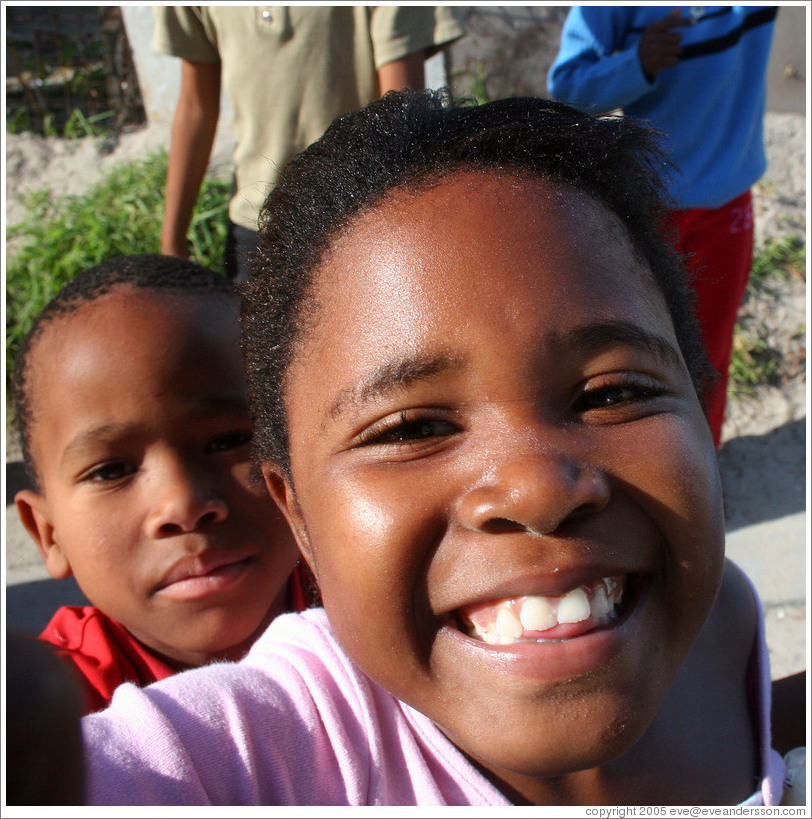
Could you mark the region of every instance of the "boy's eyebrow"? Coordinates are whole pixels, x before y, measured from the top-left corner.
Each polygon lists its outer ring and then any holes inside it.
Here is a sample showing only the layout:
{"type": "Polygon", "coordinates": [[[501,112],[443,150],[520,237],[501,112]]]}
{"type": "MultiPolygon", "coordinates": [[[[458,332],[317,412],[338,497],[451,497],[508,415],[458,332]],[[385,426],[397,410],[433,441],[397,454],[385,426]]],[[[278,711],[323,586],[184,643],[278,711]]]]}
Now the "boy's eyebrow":
{"type": "MultiPolygon", "coordinates": [[[[84,449],[138,435],[143,433],[143,425],[127,422],[112,422],[85,429],[78,433],[65,447],[62,453],[61,459],[63,463],[84,449]]],[[[195,423],[198,418],[204,419],[210,417],[232,413],[247,413],[247,401],[242,394],[233,396],[223,396],[200,402],[199,408],[188,413],[187,419],[190,425],[195,423]]]]}
{"type": "Polygon", "coordinates": [[[442,353],[435,355],[419,354],[390,362],[368,373],[360,383],[341,390],[329,406],[327,414],[331,419],[336,419],[349,405],[358,406],[392,391],[451,370],[458,369],[463,365],[463,358],[447,353],[442,353]]]}
{"type": "Polygon", "coordinates": [[[683,369],[684,365],[681,355],[677,348],[664,336],[646,331],[636,324],[620,320],[597,322],[579,327],[555,340],[554,346],[573,348],[584,353],[597,353],[617,344],[640,349],[649,353],[664,363],[673,365],[683,369]]]}
{"type": "Polygon", "coordinates": [[[110,423],[84,430],[74,437],[64,448],[61,459],[63,463],[76,453],[100,443],[126,435],[132,428],[128,425],[117,423],[110,423]]]}

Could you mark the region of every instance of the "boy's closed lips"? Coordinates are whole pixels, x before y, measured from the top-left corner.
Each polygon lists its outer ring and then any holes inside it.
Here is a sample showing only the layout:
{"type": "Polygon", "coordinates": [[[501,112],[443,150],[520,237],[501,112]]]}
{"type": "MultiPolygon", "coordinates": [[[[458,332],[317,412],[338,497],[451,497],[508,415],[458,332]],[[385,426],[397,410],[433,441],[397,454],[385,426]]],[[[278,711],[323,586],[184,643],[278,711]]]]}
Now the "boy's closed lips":
{"type": "Polygon", "coordinates": [[[210,550],[196,554],[181,557],[171,566],[163,580],[158,583],[154,593],[180,600],[190,600],[209,597],[220,592],[229,591],[244,578],[255,558],[210,550]]]}

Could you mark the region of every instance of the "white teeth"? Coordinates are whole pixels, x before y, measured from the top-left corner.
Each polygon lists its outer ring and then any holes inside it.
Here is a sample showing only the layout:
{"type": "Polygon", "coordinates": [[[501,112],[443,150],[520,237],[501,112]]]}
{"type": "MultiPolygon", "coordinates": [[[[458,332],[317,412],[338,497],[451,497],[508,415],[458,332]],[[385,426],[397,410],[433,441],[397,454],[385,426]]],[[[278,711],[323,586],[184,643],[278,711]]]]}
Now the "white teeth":
{"type": "Polygon", "coordinates": [[[510,610],[506,609],[501,609],[498,614],[496,620],[496,632],[504,642],[511,642],[522,636],[523,630],[522,624],[510,610]]]}
{"type": "Polygon", "coordinates": [[[606,577],[602,579],[602,581],[605,587],[608,597],[616,602],[622,594],[622,590],[616,578],[612,577],[606,577]]]}
{"type": "Polygon", "coordinates": [[[547,599],[543,597],[535,596],[526,599],[522,607],[520,616],[521,624],[527,631],[544,631],[553,627],[557,624],[556,613],[553,607],[547,599]]]}
{"type": "Polygon", "coordinates": [[[583,588],[577,588],[567,593],[559,602],[557,618],[559,623],[577,623],[585,620],[591,615],[591,609],[589,599],[583,588]]]}
{"type": "Polygon", "coordinates": [[[592,584],[576,588],[563,595],[531,595],[508,599],[462,616],[469,625],[471,634],[489,644],[510,644],[523,640],[544,639],[524,636],[525,632],[543,633],[561,624],[576,624],[592,619],[597,626],[611,622],[615,614],[615,608],[622,600],[625,584],[622,578],[606,577],[592,584]]]}
{"type": "Polygon", "coordinates": [[[591,612],[593,617],[599,619],[609,614],[613,606],[608,597],[606,587],[599,585],[596,589],[591,602],[591,612]]]}

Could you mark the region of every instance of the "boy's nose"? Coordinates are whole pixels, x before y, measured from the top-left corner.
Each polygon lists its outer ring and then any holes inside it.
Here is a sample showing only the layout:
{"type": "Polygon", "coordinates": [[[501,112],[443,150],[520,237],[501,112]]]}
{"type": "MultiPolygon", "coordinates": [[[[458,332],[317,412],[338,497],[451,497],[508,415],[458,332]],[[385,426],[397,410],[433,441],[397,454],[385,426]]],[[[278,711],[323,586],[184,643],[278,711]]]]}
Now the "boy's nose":
{"type": "Polygon", "coordinates": [[[152,511],[147,520],[148,534],[154,538],[165,537],[194,532],[223,520],[228,516],[229,511],[227,503],[216,490],[212,483],[190,469],[182,466],[177,466],[167,471],[160,483],[156,481],[153,486],[152,511]]]}
{"type": "Polygon", "coordinates": [[[467,528],[489,533],[518,532],[539,535],[552,533],[565,523],[600,511],[609,503],[610,487],[608,476],[596,466],[581,461],[561,451],[539,448],[532,452],[503,453],[495,458],[483,481],[467,492],[462,498],[458,508],[461,524],[467,528]]]}

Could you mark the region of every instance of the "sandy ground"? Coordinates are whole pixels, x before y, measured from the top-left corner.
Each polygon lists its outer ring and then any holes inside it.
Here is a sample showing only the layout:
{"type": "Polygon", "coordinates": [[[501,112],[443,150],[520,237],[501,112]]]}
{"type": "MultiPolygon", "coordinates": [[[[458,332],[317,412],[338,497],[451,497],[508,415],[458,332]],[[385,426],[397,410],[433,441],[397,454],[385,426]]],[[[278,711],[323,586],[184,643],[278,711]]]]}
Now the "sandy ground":
{"type": "MultiPolygon", "coordinates": [[[[773,674],[775,678],[805,668],[808,660],[806,613],[808,566],[806,499],[806,381],[804,365],[801,373],[778,385],[765,388],[731,405],[720,461],[727,511],[728,552],[751,575],[764,603],[773,674]]],[[[114,164],[134,159],[169,143],[166,131],[154,127],[124,135],[115,143],[96,140],[65,141],[9,135],[7,140],[6,223],[18,222],[24,213],[20,198],[26,191],[48,187],[55,196],[81,193],[105,174],[114,164]]],[[[37,552],[18,522],[12,496],[26,482],[13,437],[6,441],[6,505],[3,523],[6,548],[6,587],[7,625],[31,631],[40,630],[57,605],[83,601],[75,582],[48,580],[37,552]]],[[[767,137],[770,167],[756,190],[757,240],[789,234],[805,236],[806,179],[804,119],[793,114],[767,115],[767,137]]],[[[764,321],[776,323],[771,332],[780,334],[804,324],[807,312],[805,280],[788,283],[775,297],[775,304],[762,309],[764,321]]],[[[230,146],[229,134],[219,134],[212,167],[220,174],[228,173],[230,146]]],[[[805,336],[793,342],[805,357],[805,336]]]]}

